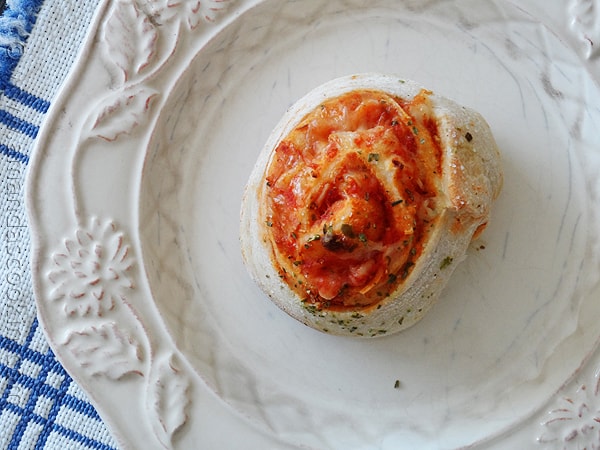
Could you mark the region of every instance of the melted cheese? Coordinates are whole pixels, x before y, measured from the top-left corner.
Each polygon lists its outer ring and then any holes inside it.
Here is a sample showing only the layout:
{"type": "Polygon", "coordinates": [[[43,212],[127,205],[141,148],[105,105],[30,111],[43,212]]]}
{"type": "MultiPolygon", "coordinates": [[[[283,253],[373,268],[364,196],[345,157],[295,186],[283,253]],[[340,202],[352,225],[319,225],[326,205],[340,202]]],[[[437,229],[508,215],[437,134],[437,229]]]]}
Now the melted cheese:
{"type": "Polygon", "coordinates": [[[356,90],[328,100],[304,117],[292,131],[279,142],[272,155],[266,171],[266,204],[265,213],[266,235],[272,250],[272,260],[281,278],[306,303],[321,309],[342,310],[359,307],[373,308],[404,282],[422,252],[430,230],[434,227],[439,214],[442,156],[436,121],[432,117],[428,91],[424,90],[409,102],[376,90],[356,90]]]}

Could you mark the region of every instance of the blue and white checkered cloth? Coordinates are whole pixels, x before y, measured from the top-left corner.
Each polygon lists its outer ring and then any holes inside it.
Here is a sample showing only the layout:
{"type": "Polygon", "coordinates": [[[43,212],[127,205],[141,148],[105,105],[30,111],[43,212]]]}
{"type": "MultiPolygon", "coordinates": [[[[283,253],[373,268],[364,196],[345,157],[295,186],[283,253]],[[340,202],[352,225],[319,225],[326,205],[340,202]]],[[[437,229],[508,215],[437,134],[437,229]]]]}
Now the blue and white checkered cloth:
{"type": "Polygon", "coordinates": [[[98,4],[97,0],[62,0],[58,2],[39,0],[7,0],[1,9],[0,24],[0,170],[2,175],[0,201],[0,287],[0,449],[116,449],[114,441],[85,395],[56,360],[37,321],[30,272],[30,243],[24,201],[24,180],[34,141],[51,103],[72,65],[98,4]]]}

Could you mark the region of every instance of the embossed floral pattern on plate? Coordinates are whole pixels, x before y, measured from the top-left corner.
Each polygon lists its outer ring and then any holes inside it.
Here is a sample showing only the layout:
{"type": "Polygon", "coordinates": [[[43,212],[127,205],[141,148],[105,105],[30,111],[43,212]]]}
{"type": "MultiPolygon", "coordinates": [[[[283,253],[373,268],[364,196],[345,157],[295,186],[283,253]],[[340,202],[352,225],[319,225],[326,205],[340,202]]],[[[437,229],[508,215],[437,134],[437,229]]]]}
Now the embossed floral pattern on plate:
{"type": "Polygon", "coordinates": [[[572,0],[554,12],[567,18],[564,31],[580,45],[573,52],[526,11],[547,8],[536,0],[517,7],[510,2],[406,1],[335,0],[330,2],[115,0],[103,3],[83,58],[51,113],[31,167],[28,194],[34,228],[35,280],[41,318],[57,355],[91,396],[125,449],[143,441],[156,448],[211,448],[216,442],[257,447],[363,448],[374,443],[381,448],[476,445],[492,448],[519,445],[569,449],[599,446],[597,356],[590,356],[599,333],[593,325],[599,311],[588,298],[599,291],[589,268],[598,266],[597,204],[600,200],[598,142],[598,88],[579,63],[575,52],[591,64],[597,59],[598,3],[594,0],[572,0]],[[510,197],[505,197],[481,245],[470,253],[446,299],[418,331],[368,348],[311,334],[271,310],[246,277],[237,255],[237,206],[245,175],[270,127],[288,105],[310,87],[333,76],[363,68],[401,72],[481,110],[490,121],[506,157],[510,197]],[[523,299],[523,313],[518,302],[499,301],[501,292],[523,299]],[[118,407],[127,401],[135,415],[118,407]],[[494,358],[495,342],[502,351],[494,358]]]}

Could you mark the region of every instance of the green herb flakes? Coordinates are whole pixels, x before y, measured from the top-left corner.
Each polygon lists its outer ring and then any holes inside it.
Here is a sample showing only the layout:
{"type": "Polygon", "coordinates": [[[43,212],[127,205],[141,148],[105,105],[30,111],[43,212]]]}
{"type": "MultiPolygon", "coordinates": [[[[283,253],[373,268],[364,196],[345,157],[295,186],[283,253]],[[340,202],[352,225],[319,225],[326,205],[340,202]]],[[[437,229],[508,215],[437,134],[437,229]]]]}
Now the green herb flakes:
{"type": "Polygon", "coordinates": [[[341,225],[341,231],[343,235],[350,238],[354,238],[355,236],[352,226],[349,224],[344,223],[344,224],[341,225]]]}
{"type": "Polygon", "coordinates": [[[411,266],[412,268],[415,264],[415,263],[411,261],[407,261],[403,266],[402,279],[406,279],[408,276],[410,272],[411,266]]]}
{"type": "Polygon", "coordinates": [[[446,256],[442,261],[440,265],[440,270],[442,270],[446,268],[452,264],[453,260],[453,258],[449,256],[446,256]]]}

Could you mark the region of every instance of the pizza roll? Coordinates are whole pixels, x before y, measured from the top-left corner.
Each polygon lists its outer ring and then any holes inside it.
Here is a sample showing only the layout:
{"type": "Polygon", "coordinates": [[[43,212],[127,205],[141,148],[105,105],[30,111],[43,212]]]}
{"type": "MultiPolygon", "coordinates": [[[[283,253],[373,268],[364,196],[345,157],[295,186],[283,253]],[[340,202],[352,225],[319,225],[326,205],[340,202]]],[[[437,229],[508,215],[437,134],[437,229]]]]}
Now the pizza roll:
{"type": "Polygon", "coordinates": [[[456,266],[465,256],[470,242],[487,225],[492,204],[499,194],[503,179],[499,152],[489,126],[480,114],[432,92],[413,82],[382,74],[360,74],[332,80],[310,92],[289,109],[271,134],[252,171],[242,200],[240,238],[243,260],[252,277],[271,300],[290,316],[315,329],[332,334],[362,337],[376,337],[391,334],[410,327],[422,318],[439,296],[456,266]]]}

